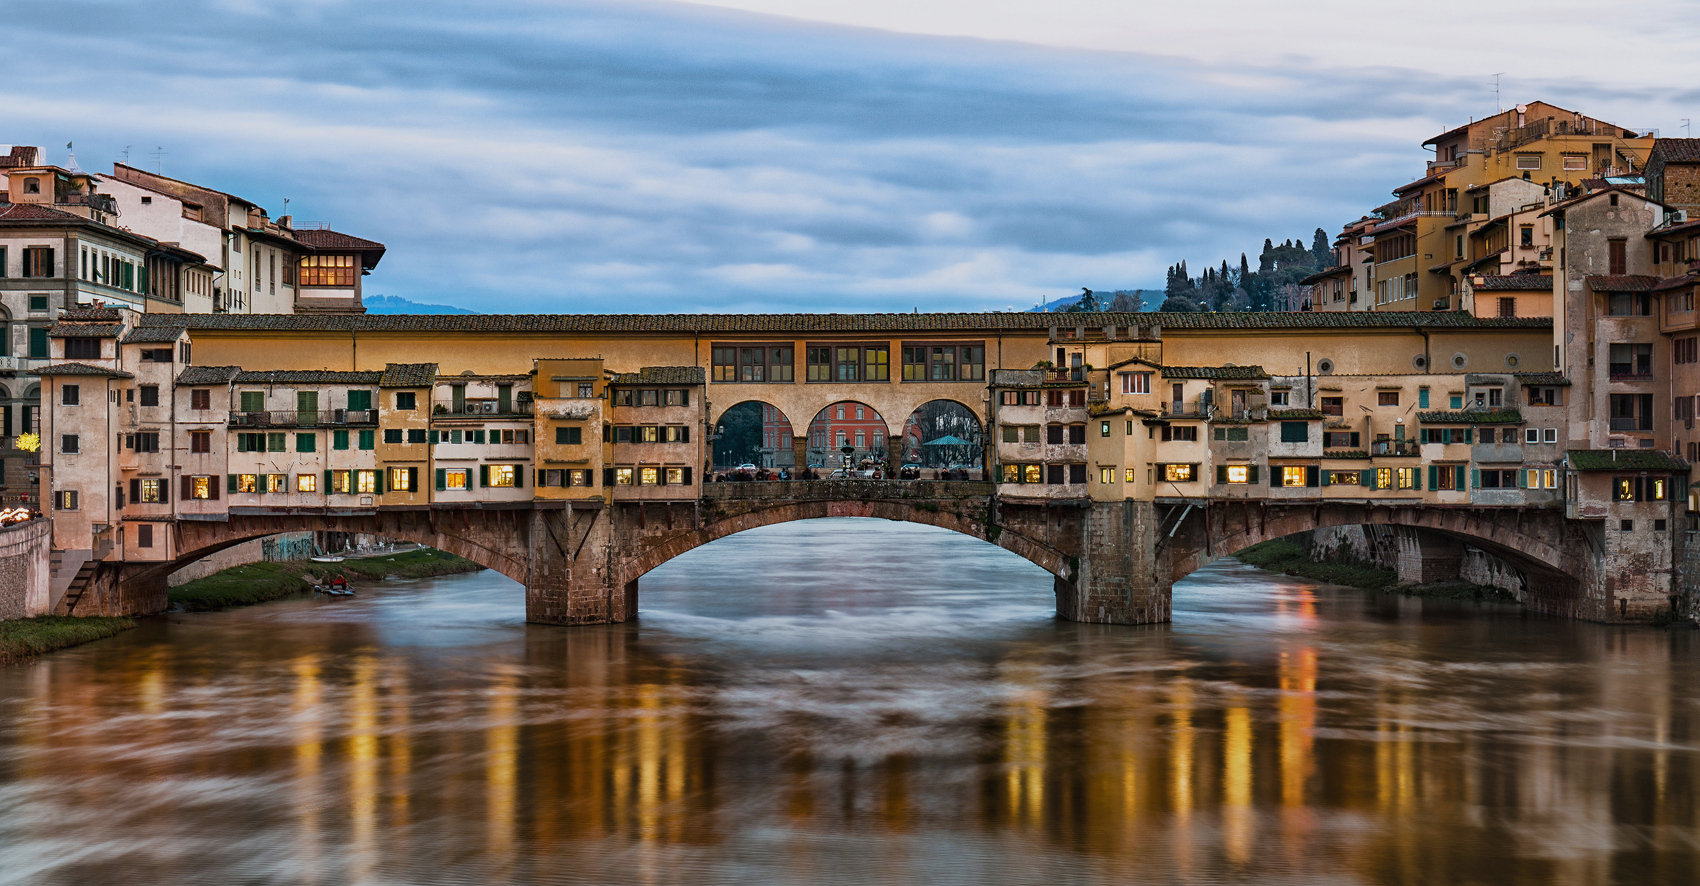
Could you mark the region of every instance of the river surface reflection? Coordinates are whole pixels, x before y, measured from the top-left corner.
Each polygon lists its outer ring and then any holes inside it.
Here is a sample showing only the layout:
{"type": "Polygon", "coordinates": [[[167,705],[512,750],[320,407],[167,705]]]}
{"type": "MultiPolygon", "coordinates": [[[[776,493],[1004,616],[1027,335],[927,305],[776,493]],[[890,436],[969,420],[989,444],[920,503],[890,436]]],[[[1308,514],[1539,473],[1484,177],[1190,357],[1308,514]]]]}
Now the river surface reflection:
{"type": "Polygon", "coordinates": [[[1695,883],[1700,877],[1695,634],[1577,624],[1500,607],[1414,601],[1331,588],[1219,562],[1176,588],[1173,625],[1127,628],[1055,622],[1048,575],[1014,556],[942,530],[865,520],[820,520],[758,529],[695,551],[646,576],[636,624],[566,629],[522,625],[523,591],[495,573],[386,584],[351,600],[293,600],[225,613],[169,615],[119,637],[0,672],[0,884],[167,883],[448,883],[835,884],[1284,883],[1494,884],[1695,883]]]}

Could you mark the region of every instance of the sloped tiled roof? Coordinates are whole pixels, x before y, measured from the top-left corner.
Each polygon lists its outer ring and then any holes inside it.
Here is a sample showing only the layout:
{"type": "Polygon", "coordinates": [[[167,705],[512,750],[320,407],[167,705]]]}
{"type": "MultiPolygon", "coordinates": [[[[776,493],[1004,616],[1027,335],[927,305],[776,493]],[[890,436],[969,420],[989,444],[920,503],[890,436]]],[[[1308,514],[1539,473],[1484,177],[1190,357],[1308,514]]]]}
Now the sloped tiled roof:
{"type": "Polygon", "coordinates": [[[684,385],[701,385],[706,383],[706,374],[701,366],[666,366],[664,367],[644,367],[635,373],[618,373],[611,378],[610,383],[620,385],[661,384],[684,385]]]}
{"type": "Polygon", "coordinates": [[[1514,409],[1497,409],[1499,410],[1461,411],[1437,411],[1419,412],[1417,417],[1420,422],[1427,424],[1514,424],[1523,422],[1519,411],[1514,409]]]}
{"type": "Polygon", "coordinates": [[[58,322],[50,329],[49,336],[54,338],[73,337],[117,337],[123,330],[122,324],[116,323],[76,323],[58,322]]]}
{"type": "Polygon", "coordinates": [[[1655,141],[1653,153],[1661,156],[1666,163],[1677,163],[1700,162],[1700,138],[1661,138],[1655,141]]]}
{"type": "Polygon", "coordinates": [[[327,229],[302,229],[294,231],[295,239],[299,242],[312,246],[317,249],[385,250],[384,244],[327,229]]]}
{"type": "MultiPolygon", "coordinates": [[[[1079,323],[1082,315],[1017,312],[874,314],[637,314],[441,315],[413,314],[371,315],[144,314],[137,319],[142,326],[179,326],[193,330],[288,332],[322,331],[583,334],[606,333],[687,333],[727,335],[777,333],[909,332],[1040,330],[1079,323]]],[[[1551,329],[1551,318],[1478,318],[1459,312],[1357,312],[1101,313],[1091,315],[1091,325],[1160,326],[1167,330],[1377,328],[1442,328],[1551,329]]]]}
{"type": "Polygon", "coordinates": [[[378,384],[385,373],[373,371],[284,370],[266,371],[240,371],[233,380],[238,383],[259,384],[378,384]]]}
{"type": "Polygon", "coordinates": [[[1320,410],[1300,408],[1290,409],[1270,409],[1268,415],[1271,420],[1310,420],[1323,418],[1323,414],[1320,410]]]}
{"type": "Polygon", "coordinates": [[[1524,386],[1568,386],[1572,383],[1560,372],[1531,372],[1529,373],[1514,373],[1514,377],[1524,386]]]}
{"type": "Polygon", "coordinates": [[[70,222],[87,223],[88,219],[41,204],[25,203],[0,204],[0,221],[59,222],[70,222]]]}
{"type": "Polygon", "coordinates": [[[151,344],[174,343],[184,330],[174,327],[159,327],[155,328],[135,328],[122,340],[121,344],[151,344]]]}
{"type": "Polygon", "coordinates": [[[1648,275],[1600,275],[1586,277],[1589,286],[1596,292],[1635,292],[1650,291],[1663,281],[1661,277],[1648,275]]]}
{"type": "Polygon", "coordinates": [[[119,308],[108,306],[94,306],[90,305],[67,308],[60,313],[58,319],[62,321],[81,322],[119,322],[122,318],[122,314],[119,308]]]}
{"type": "Polygon", "coordinates": [[[389,363],[381,374],[378,384],[383,387],[421,387],[433,385],[437,376],[438,364],[434,363],[404,364],[389,363]]]}
{"type": "Polygon", "coordinates": [[[1581,471],[1659,471],[1686,472],[1689,468],[1688,464],[1660,450],[1620,449],[1600,450],[1572,450],[1568,452],[1569,461],[1574,468],[1581,471]]]}
{"type": "Polygon", "coordinates": [[[95,376],[125,378],[133,378],[132,373],[76,362],[54,364],[34,370],[37,375],[47,376],[51,375],[74,376],[95,376]]]}
{"type": "Polygon", "coordinates": [[[177,376],[177,385],[222,385],[231,383],[241,372],[241,368],[237,366],[187,366],[177,376]]]}
{"type": "Polygon", "coordinates": [[[1174,379],[1250,380],[1266,379],[1270,377],[1259,365],[1246,366],[1198,367],[1186,367],[1164,366],[1160,371],[1165,378],[1174,379]]]}
{"type": "Polygon", "coordinates": [[[1529,274],[1483,276],[1474,286],[1476,291],[1538,291],[1551,292],[1553,287],[1553,278],[1546,275],[1529,274]]]}

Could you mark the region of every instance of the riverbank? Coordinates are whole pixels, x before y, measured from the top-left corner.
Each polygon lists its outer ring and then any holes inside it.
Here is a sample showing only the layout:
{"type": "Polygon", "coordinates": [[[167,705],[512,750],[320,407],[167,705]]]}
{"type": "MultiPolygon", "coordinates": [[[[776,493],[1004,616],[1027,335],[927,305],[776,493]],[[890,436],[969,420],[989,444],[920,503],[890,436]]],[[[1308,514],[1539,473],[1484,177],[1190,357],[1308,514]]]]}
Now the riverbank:
{"type": "Polygon", "coordinates": [[[46,653],[106,638],[136,627],[138,622],[130,618],[112,617],[86,617],[40,616],[40,617],[0,621],[0,666],[24,663],[46,653]]]}
{"type": "Polygon", "coordinates": [[[1284,537],[1252,546],[1234,555],[1242,562],[1269,571],[1367,590],[1387,591],[1413,597],[1517,603],[1516,597],[1501,589],[1458,580],[1411,585],[1399,585],[1397,575],[1394,571],[1358,563],[1313,561],[1310,556],[1308,543],[1284,537]]]}
{"type": "Polygon", "coordinates": [[[251,605],[307,592],[339,573],[352,582],[381,580],[388,577],[415,578],[479,571],[482,567],[472,561],[434,549],[422,549],[391,555],[347,559],[334,563],[310,561],[262,562],[232,568],[170,589],[168,599],[173,606],[188,611],[212,611],[251,605]]]}

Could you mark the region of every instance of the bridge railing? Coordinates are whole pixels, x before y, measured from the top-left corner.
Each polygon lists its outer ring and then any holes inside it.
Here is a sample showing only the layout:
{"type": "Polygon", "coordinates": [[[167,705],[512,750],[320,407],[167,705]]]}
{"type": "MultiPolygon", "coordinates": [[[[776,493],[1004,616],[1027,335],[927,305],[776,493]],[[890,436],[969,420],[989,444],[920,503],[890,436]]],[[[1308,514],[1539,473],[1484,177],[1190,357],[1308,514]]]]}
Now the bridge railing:
{"type": "Polygon", "coordinates": [[[830,480],[754,481],[730,481],[702,485],[703,498],[713,500],[785,499],[812,500],[928,500],[991,496],[997,487],[988,481],[963,481],[872,479],[851,478],[830,480]]]}

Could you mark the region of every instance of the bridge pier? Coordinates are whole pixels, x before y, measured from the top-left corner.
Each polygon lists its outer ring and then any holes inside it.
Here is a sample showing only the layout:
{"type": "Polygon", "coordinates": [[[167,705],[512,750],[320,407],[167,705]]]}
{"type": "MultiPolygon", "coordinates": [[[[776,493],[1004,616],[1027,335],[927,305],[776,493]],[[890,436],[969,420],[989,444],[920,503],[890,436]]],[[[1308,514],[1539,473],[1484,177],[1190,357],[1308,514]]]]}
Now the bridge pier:
{"type": "Polygon", "coordinates": [[[1171,619],[1172,581],[1167,578],[1166,548],[1158,548],[1158,517],[1154,503],[1126,500],[1091,503],[1080,524],[1079,556],[1070,560],[1071,575],[1058,574],[1054,581],[1058,616],[1073,622],[1132,625],[1167,622],[1171,619]]]}
{"type": "Polygon", "coordinates": [[[541,624],[560,625],[596,624],[628,621],[637,615],[637,579],[621,582],[611,563],[614,534],[614,512],[598,503],[592,507],[570,505],[559,510],[535,510],[531,526],[526,591],[526,622],[541,624]]]}

